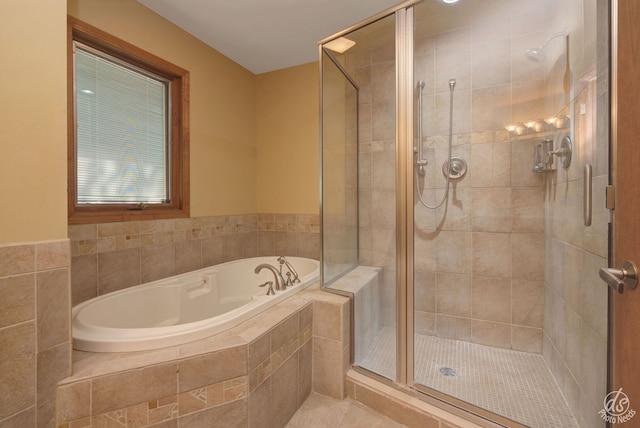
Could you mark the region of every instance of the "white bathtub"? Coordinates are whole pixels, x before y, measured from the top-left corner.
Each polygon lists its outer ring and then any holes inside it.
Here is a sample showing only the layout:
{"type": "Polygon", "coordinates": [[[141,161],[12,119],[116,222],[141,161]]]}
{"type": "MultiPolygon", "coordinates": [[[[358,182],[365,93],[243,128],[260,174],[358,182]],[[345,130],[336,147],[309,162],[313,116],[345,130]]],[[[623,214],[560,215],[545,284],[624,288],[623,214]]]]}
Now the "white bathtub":
{"type": "MultiPolygon", "coordinates": [[[[270,296],[266,296],[267,288],[257,286],[268,281],[275,281],[273,273],[266,269],[255,275],[254,270],[259,264],[266,263],[278,268],[277,257],[256,257],[229,262],[129,288],[97,297],[74,307],[72,313],[72,332],[74,349],[97,352],[121,352],[153,349],[182,344],[214,335],[233,327],[316,282],[319,277],[319,262],[313,259],[286,257],[299,275],[301,282],[270,296]]],[[[285,265],[283,275],[288,271],[285,265]]]]}

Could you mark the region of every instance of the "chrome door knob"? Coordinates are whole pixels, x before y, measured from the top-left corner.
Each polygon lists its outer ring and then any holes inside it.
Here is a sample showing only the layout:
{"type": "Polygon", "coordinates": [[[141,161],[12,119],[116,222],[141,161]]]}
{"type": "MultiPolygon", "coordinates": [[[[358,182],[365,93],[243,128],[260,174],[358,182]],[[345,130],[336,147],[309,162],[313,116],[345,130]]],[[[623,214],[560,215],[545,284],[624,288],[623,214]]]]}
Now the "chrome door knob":
{"type": "Polygon", "coordinates": [[[633,262],[625,261],[620,269],[610,268],[601,268],[599,271],[599,276],[614,290],[619,293],[623,293],[625,288],[632,289],[636,288],[638,281],[638,275],[636,266],[633,262]]]}

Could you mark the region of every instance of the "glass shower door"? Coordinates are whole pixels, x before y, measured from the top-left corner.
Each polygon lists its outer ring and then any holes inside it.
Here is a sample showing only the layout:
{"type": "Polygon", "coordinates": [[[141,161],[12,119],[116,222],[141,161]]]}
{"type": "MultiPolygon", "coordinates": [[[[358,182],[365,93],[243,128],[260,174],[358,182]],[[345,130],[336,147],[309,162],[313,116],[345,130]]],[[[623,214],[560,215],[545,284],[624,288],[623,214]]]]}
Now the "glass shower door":
{"type": "Polygon", "coordinates": [[[414,213],[413,378],[418,388],[496,420],[511,420],[531,427],[600,426],[594,422],[606,388],[606,289],[598,283],[597,268],[607,264],[607,212],[604,204],[594,207],[594,223],[586,228],[582,223],[583,168],[588,164],[599,170],[593,184],[604,194],[607,171],[607,138],[606,109],[606,93],[597,94],[597,76],[606,76],[607,58],[596,58],[596,28],[596,19],[608,21],[592,0],[574,9],[564,2],[536,0],[510,1],[464,1],[455,5],[426,1],[415,5],[413,80],[415,99],[414,213]],[[534,169],[534,147],[547,143],[557,149],[566,137],[573,142],[572,163],[564,165],[561,158],[550,154],[552,166],[534,169]],[[449,169],[448,159],[462,159],[467,167],[465,175],[449,169]]]}
{"type": "Polygon", "coordinates": [[[352,294],[354,301],[354,331],[353,352],[355,365],[391,379],[396,379],[396,203],[395,180],[396,172],[395,145],[395,16],[391,15],[374,21],[323,45],[322,61],[323,205],[323,267],[325,287],[352,294]]]}

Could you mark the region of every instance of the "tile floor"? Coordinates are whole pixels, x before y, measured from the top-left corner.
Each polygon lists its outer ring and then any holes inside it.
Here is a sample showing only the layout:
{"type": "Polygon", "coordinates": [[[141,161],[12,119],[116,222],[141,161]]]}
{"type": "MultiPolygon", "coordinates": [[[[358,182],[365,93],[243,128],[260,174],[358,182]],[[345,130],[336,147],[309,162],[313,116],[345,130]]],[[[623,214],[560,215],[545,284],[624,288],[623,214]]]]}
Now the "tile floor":
{"type": "MultiPolygon", "coordinates": [[[[491,347],[467,342],[422,335],[416,335],[415,352],[416,380],[424,385],[532,427],[569,427],[573,428],[578,426],[544,360],[542,355],[491,347]]],[[[383,328],[376,337],[370,351],[360,365],[375,372],[391,378],[395,372],[395,331],[390,328],[383,328]]]]}
{"type": "Polygon", "coordinates": [[[406,426],[396,422],[381,414],[348,398],[342,401],[313,392],[311,394],[294,415],[284,428],[401,428],[406,426]]]}

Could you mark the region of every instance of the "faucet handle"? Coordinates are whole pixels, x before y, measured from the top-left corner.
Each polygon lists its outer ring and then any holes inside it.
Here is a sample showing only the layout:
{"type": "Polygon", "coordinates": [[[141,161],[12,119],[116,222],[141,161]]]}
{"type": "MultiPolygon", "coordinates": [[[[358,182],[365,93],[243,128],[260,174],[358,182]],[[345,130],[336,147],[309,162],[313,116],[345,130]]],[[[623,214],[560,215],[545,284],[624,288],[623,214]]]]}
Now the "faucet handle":
{"type": "Polygon", "coordinates": [[[259,287],[263,287],[268,286],[268,289],[266,295],[275,295],[275,292],[273,288],[273,283],[272,281],[268,281],[264,283],[259,285],[259,287]]]}
{"type": "Polygon", "coordinates": [[[291,278],[291,272],[286,272],[286,274],[287,278],[285,283],[285,287],[288,286],[292,286],[293,284],[293,282],[291,278]]]}

